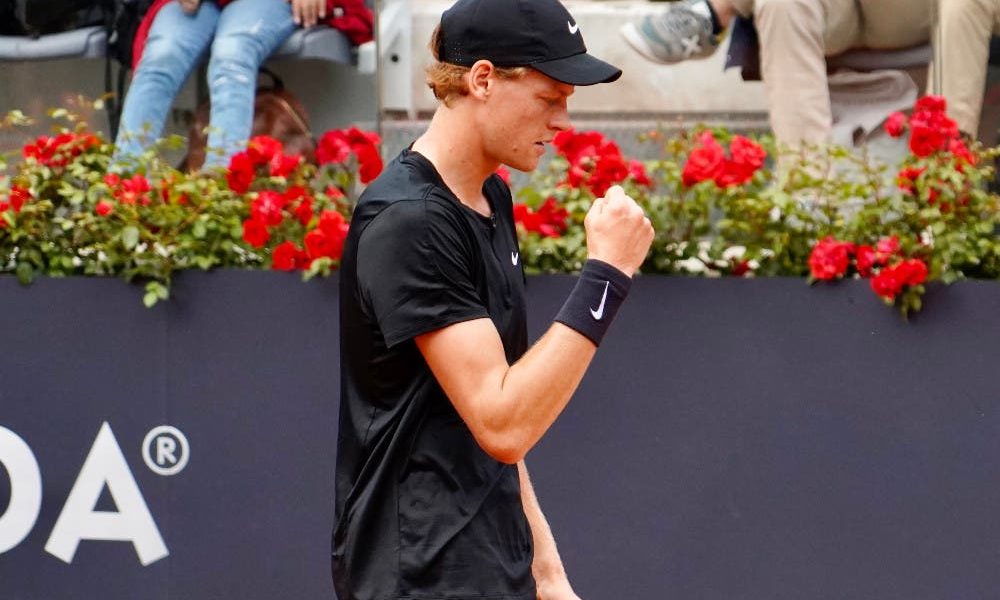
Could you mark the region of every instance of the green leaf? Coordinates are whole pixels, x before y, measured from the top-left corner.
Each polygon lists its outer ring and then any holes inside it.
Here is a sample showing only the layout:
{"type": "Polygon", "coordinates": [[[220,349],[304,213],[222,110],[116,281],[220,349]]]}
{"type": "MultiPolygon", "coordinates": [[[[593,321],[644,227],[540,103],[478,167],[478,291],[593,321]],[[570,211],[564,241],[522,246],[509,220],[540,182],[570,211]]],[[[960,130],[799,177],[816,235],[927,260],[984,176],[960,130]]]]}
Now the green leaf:
{"type": "Polygon", "coordinates": [[[138,244],[140,237],[140,233],[138,228],[130,225],[124,228],[122,232],[122,242],[124,247],[128,250],[133,250],[138,244]]]}
{"type": "Polygon", "coordinates": [[[143,303],[147,308],[151,308],[157,303],[159,299],[156,294],[151,292],[147,292],[143,297],[143,303]]]}
{"type": "Polygon", "coordinates": [[[195,222],[192,228],[192,235],[197,239],[204,239],[207,233],[206,226],[204,221],[200,220],[195,222]]]}
{"type": "Polygon", "coordinates": [[[24,285],[28,285],[33,282],[35,275],[35,271],[32,265],[27,262],[18,262],[16,269],[16,275],[19,282],[24,285]]]}

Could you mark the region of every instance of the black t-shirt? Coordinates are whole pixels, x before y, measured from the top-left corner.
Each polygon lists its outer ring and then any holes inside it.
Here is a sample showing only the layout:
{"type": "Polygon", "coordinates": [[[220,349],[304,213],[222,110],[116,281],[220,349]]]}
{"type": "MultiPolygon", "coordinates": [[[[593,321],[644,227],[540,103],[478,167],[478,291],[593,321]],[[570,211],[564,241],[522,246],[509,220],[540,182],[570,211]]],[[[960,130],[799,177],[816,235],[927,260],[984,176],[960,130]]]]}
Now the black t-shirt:
{"type": "Polygon", "coordinates": [[[492,175],[482,187],[494,215],[486,218],[461,203],[443,182],[432,164],[423,156],[407,149],[366,189],[356,209],[344,249],[341,271],[341,392],[336,489],[336,526],[333,537],[333,578],[340,600],[458,599],[535,600],[535,588],[530,569],[533,555],[530,531],[522,508],[517,467],[498,462],[482,450],[440,387],[414,342],[416,336],[462,321],[490,317],[498,330],[509,362],[515,362],[527,349],[524,278],[515,232],[510,191],[500,178],[492,175]]]}

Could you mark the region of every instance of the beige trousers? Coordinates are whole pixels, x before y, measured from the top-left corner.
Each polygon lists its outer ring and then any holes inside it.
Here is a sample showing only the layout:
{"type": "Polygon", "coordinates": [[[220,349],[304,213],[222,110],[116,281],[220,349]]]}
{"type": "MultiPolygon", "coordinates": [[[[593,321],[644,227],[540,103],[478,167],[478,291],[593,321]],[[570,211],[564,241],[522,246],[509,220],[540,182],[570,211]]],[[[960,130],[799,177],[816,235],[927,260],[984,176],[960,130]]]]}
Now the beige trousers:
{"type": "Polygon", "coordinates": [[[939,31],[935,39],[935,52],[936,60],[930,82],[940,81],[941,87],[940,92],[948,102],[948,110],[962,131],[975,136],[978,130],[988,65],[990,39],[993,33],[1000,33],[1000,0],[938,0],[938,13],[939,31]]]}
{"type": "Polygon", "coordinates": [[[745,16],[753,16],[759,34],[761,49],[761,71],[766,87],[771,125],[779,141],[791,145],[829,141],[832,123],[825,58],[858,47],[883,49],[908,47],[927,42],[929,38],[931,0],[730,0],[736,11],[745,16]]]}

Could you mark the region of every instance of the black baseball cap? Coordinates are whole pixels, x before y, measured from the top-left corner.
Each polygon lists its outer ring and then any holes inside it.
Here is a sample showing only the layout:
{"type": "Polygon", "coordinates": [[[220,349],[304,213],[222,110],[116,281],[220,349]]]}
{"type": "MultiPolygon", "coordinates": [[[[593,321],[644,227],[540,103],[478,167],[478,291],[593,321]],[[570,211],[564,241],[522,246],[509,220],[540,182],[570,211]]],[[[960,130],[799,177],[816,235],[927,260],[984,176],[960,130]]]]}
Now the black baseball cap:
{"type": "Polygon", "coordinates": [[[579,26],[559,0],[460,0],[442,14],[440,25],[438,55],[442,62],[463,66],[472,66],[476,61],[485,59],[500,67],[531,67],[556,80],[570,85],[583,86],[616,81],[621,75],[621,70],[588,54],[579,26]]]}

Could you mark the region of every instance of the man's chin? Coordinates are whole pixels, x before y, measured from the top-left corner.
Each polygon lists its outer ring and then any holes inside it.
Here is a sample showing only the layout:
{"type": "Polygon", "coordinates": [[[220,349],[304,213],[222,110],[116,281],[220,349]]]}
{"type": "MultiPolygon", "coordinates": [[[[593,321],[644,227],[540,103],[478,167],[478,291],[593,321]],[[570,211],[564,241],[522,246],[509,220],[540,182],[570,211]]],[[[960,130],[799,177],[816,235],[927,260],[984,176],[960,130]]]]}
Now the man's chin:
{"type": "Polygon", "coordinates": [[[504,164],[508,167],[522,172],[529,173],[535,170],[538,166],[540,162],[538,158],[533,158],[514,162],[516,161],[505,162],[504,164]]]}

